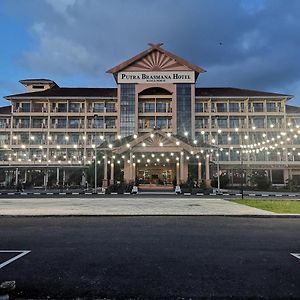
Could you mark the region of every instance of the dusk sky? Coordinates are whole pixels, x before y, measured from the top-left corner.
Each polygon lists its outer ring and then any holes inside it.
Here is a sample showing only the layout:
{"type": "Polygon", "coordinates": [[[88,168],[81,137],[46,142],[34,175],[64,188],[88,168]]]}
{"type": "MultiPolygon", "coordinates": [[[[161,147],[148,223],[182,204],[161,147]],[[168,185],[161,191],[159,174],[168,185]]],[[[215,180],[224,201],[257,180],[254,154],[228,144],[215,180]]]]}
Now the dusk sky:
{"type": "Polygon", "coordinates": [[[201,74],[198,79],[198,86],[203,87],[216,86],[235,87],[290,94],[296,97],[288,103],[300,106],[300,1],[296,0],[153,0],[149,1],[133,0],[0,0],[0,34],[1,38],[0,59],[0,85],[1,105],[9,104],[2,97],[6,95],[24,92],[24,87],[17,81],[29,78],[46,78],[54,80],[61,86],[90,87],[114,87],[115,83],[111,75],[104,72],[110,68],[146,49],[149,42],[164,42],[164,48],[207,70],[207,73],[201,74]]]}

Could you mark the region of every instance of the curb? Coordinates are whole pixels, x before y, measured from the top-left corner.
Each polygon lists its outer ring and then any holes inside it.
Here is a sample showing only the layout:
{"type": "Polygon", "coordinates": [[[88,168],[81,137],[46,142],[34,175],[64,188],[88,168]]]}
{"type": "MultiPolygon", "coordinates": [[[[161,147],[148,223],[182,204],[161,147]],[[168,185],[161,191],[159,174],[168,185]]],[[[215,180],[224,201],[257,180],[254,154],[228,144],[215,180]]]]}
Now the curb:
{"type": "Polygon", "coordinates": [[[89,215],[83,214],[82,215],[76,214],[69,214],[55,215],[51,214],[47,215],[1,215],[0,213],[0,217],[19,218],[19,217],[32,218],[32,217],[36,218],[53,217],[57,218],[62,217],[228,217],[251,218],[291,218],[300,219],[300,214],[296,215],[291,214],[291,215],[287,214],[273,215],[243,214],[239,215],[233,214],[181,214],[110,214],[87,214],[89,215]]]}

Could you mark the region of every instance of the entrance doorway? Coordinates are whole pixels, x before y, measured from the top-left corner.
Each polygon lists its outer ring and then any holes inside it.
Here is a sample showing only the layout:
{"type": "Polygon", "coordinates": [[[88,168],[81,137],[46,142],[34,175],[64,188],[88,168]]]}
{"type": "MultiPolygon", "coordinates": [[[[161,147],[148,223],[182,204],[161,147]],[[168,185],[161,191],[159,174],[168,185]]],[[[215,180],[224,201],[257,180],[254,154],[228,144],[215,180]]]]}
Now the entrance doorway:
{"type": "Polygon", "coordinates": [[[145,165],[139,166],[138,170],[137,171],[137,177],[139,181],[140,186],[143,187],[150,187],[155,188],[153,187],[164,188],[173,187],[173,181],[175,178],[175,167],[174,169],[170,164],[164,166],[160,165],[158,166],[152,165],[154,166],[145,165]]]}

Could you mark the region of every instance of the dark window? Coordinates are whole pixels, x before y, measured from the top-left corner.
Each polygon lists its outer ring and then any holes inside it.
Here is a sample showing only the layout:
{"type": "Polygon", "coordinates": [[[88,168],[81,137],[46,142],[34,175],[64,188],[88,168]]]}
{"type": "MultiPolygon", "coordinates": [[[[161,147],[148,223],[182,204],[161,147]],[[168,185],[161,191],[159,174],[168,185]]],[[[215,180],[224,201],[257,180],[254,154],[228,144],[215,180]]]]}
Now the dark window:
{"type": "Polygon", "coordinates": [[[120,122],[121,126],[120,130],[123,137],[134,134],[136,125],[135,122],[135,84],[121,84],[120,87],[120,122]]]}
{"type": "Polygon", "coordinates": [[[191,135],[191,85],[189,84],[177,84],[177,134],[184,136],[184,133],[187,132],[191,135]]]}

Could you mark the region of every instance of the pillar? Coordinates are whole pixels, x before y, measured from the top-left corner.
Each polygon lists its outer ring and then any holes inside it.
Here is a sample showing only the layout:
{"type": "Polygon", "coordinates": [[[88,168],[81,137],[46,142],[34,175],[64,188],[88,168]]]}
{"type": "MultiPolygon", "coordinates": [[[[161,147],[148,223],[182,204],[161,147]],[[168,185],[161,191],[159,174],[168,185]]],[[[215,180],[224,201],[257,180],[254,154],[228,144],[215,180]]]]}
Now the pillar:
{"type": "Polygon", "coordinates": [[[202,166],[201,162],[198,162],[198,184],[201,184],[202,180],[202,166]]]}
{"type": "Polygon", "coordinates": [[[57,167],[56,172],[56,185],[58,186],[60,182],[60,179],[59,181],[60,177],[60,171],[59,167],[57,167]]]}
{"type": "Polygon", "coordinates": [[[205,181],[206,187],[211,187],[210,173],[209,164],[209,155],[207,154],[205,158],[205,181]]]}
{"type": "Polygon", "coordinates": [[[127,160],[124,160],[124,181],[127,183],[131,182],[130,181],[130,165],[127,160]]]}
{"type": "Polygon", "coordinates": [[[66,174],[65,170],[63,170],[63,179],[61,180],[63,180],[62,184],[64,185],[62,186],[65,186],[66,174]]]}
{"type": "Polygon", "coordinates": [[[129,173],[130,181],[133,181],[134,180],[133,175],[133,156],[132,152],[130,152],[129,157],[130,162],[129,163],[129,173]]]}
{"type": "Polygon", "coordinates": [[[134,161],[132,164],[132,179],[135,183],[136,177],[136,164],[134,161]]]}
{"type": "Polygon", "coordinates": [[[114,184],[114,162],[112,161],[110,165],[111,169],[111,172],[110,185],[114,184]]]}
{"type": "Polygon", "coordinates": [[[180,154],[180,183],[183,183],[184,181],[184,156],[180,154]]]}
{"type": "Polygon", "coordinates": [[[48,184],[48,171],[46,170],[44,174],[44,187],[46,188],[48,184]]]}
{"type": "Polygon", "coordinates": [[[81,186],[86,187],[86,180],[85,173],[83,170],[81,180],[81,186]]]}
{"type": "Polygon", "coordinates": [[[179,162],[176,162],[176,185],[179,185],[180,183],[180,166],[179,162]]]}
{"type": "Polygon", "coordinates": [[[27,181],[27,169],[25,169],[24,176],[24,183],[28,182],[27,181]]]}
{"type": "Polygon", "coordinates": [[[15,185],[18,185],[19,177],[19,170],[20,169],[16,168],[15,175],[15,185]]]}
{"type": "Polygon", "coordinates": [[[102,187],[107,187],[108,185],[108,177],[107,172],[108,174],[107,166],[108,162],[107,158],[107,154],[105,152],[104,161],[104,177],[102,183],[102,187]]]}

